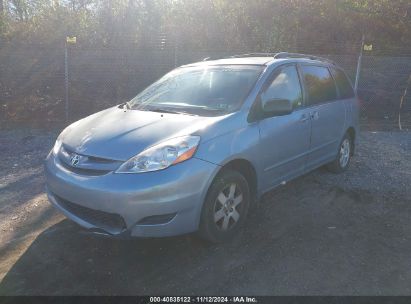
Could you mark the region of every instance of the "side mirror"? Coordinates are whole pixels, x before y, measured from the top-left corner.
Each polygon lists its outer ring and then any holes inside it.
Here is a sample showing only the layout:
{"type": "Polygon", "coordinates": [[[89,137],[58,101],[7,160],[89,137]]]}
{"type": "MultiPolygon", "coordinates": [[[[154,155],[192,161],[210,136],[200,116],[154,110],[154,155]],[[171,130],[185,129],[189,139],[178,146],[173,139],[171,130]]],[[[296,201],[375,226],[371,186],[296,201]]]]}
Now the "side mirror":
{"type": "Polygon", "coordinates": [[[286,115],[292,113],[293,109],[293,105],[291,101],[286,99],[271,99],[266,101],[262,101],[262,108],[263,112],[267,115],[273,116],[277,116],[286,115]]]}

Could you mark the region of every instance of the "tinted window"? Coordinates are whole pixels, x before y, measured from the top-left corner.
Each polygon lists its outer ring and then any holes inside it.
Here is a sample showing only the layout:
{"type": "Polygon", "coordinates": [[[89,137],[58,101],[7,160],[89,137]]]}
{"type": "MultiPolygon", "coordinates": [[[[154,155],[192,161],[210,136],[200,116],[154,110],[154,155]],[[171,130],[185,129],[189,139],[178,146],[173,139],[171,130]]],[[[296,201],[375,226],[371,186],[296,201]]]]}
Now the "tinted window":
{"type": "Polygon", "coordinates": [[[273,79],[267,88],[262,92],[261,97],[262,102],[274,99],[284,99],[291,100],[295,108],[302,105],[302,95],[301,88],[297,71],[294,66],[287,66],[278,69],[274,72],[273,79]]]}
{"type": "Polygon", "coordinates": [[[305,84],[306,89],[308,94],[307,103],[308,105],[312,105],[336,99],[337,97],[336,89],[334,81],[328,69],[324,67],[310,66],[302,66],[302,70],[304,78],[305,84]]]}
{"type": "Polygon", "coordinates": [[[339,90],[340,98],[350,98],[354,97],[354,92],[352,87],[344,72],[342,70],[338,69],[333,69],[333,72],[337,86],[339,90]]]}

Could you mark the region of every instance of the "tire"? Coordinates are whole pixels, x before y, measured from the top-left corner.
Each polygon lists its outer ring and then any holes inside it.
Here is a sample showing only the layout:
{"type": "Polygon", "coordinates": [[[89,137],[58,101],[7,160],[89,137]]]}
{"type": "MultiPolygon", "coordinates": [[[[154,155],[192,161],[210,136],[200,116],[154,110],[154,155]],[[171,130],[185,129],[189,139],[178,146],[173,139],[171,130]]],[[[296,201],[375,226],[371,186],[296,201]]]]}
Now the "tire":
{"type": "Polygon", "coordinates": [[[335,173],[341,173],[347,170],[349,166],[351,160],[353,145],[353,141],[351,137],[348,133],[346,133],[341,142],[339,146],[336,159],[334,161],[327,165],[327,169],[332,172],[335,173]]]}
{"type": "Polygon", "coordinates": [[[215,179],[210,187],[205,201],[203,205],[200,222],[199,234],[202,238],[214,243],[219,243],[228,241],[236,235],[246,219],[250,203],[250,194],[248,182],[239,172],[231,170],[223,170],[215,179]]]}

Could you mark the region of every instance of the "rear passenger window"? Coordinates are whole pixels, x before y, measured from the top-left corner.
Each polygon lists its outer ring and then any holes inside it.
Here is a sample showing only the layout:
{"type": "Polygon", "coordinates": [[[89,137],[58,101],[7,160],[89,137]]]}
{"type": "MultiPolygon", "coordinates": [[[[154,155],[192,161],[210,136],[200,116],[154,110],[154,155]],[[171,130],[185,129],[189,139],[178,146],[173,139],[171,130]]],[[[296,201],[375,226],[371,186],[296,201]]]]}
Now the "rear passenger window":
{"type": "Polygon", "coordinates": [[[342,70],[334,68],[332,69],[339,92],[340,98],[345,99],[354,97],[354,91],[350,83],[345,74],[342,70]]]}
{"type": "Polygon", "coordinates": [[[336,86],[332,77],[327,67],[311,66],[302,66],[302,69],[305,85],[307,92],[307,104],[312,105],[334,100],[337,98],[336,86]]]}

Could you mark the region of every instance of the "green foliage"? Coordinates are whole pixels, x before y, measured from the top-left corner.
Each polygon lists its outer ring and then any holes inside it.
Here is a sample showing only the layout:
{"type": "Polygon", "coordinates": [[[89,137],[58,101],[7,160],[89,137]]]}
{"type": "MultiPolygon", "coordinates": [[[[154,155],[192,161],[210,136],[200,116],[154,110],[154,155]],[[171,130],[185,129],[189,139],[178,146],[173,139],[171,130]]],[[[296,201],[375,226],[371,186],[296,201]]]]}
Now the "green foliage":
{"type": "Polygon", "coordinates": [[[363,33],[379,47],[388,47],[392,44],[411,47],[411,5],[409,0],[277,0],[121,0],[114,1],[99,0],[3,0],[4,10],[0,20],[0,36],[13,41],[51,44],[64,41],[65,35],[75,35],[82,44],[111,45],[115,46],[132,44],[143,46],[155,41],[162,34],[172,39],[178,39],[180,45],[192,48],[241,49],[252,51],[272,51],[276,49],[299,50],[328,50],[333,47],[342,50],[348,50],[353,44],[357,47],[363,33]]]}

